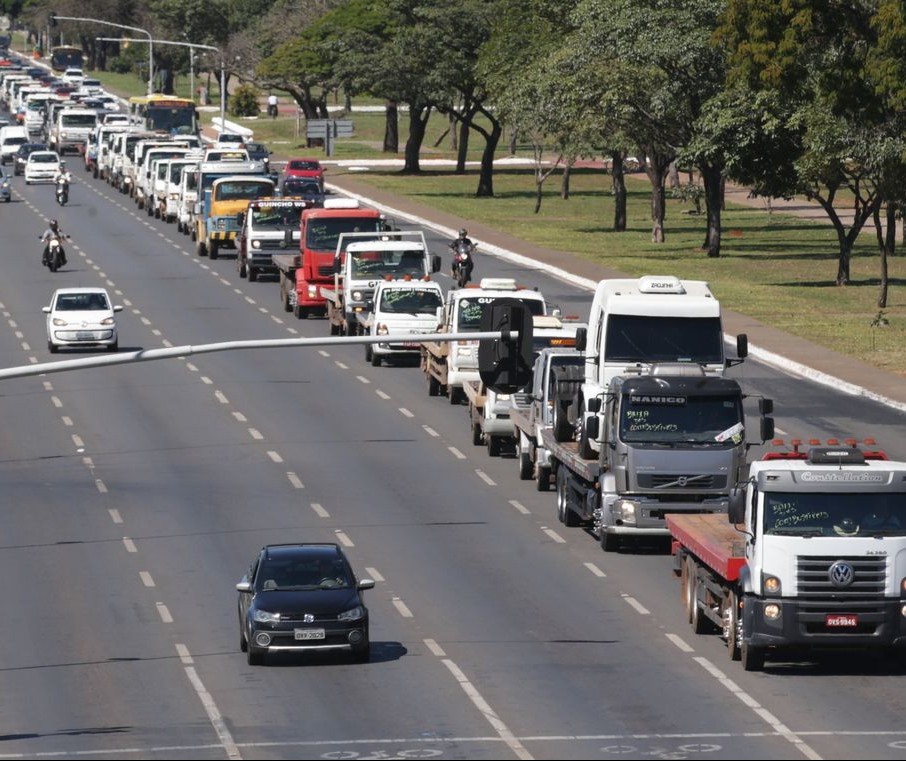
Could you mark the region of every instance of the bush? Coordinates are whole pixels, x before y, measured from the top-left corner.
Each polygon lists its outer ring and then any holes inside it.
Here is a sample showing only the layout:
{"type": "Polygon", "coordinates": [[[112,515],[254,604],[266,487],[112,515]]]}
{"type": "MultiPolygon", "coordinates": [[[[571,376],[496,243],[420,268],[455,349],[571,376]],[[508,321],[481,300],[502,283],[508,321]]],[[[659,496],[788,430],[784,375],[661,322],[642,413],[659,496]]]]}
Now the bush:
{"type": "Polygon", "coordinates": [[[107,71],[123,74],[132,71],[132,61],[121,56],[112,58],[107,61],[107,71]]]}
{"type": "Polygon", "coordinates": [[[253,86],[249,84],[242,84],[234,91],[229,100],[231,115],[240,117],[245,116],[256,116],[259,114],[258,93],[257,89],[253,86]]]}

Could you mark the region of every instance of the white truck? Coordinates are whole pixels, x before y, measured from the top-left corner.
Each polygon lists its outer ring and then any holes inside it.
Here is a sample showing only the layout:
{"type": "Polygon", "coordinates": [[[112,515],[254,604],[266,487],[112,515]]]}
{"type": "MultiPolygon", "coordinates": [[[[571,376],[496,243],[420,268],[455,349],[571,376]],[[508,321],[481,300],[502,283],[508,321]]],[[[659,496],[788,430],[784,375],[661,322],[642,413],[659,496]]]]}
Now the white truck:
{"type": "Polygon", "coordinates": [[[155,192],[157,202],[160,206],[160,215],[167,223],[177,222],[178,229],[182,231],[179,221],[179,214],[182,189],[183,173],[191,173],[198,166],[202,153],[193,151],[180,158],[173,158],[167,162],[167,175],[165,179],[155,192]]]}
{"type": "Polygon", "coordinates": [[[74,108],[64,108],[58,111],[56,120],[50,131],[49,140],[50,148],[62,156],[68,152],[82,153],[86,149],[88,141],[98,122],[98,114],[94,109],[74,108]]]}
{"type": "MultiPolygon", "coordinates": [[[[482,313],[485,307],[500,298],[513,298],[523,302],[534,316],[547,314],[547,306],[543,295],[537,290],[518,285],[513,278],[483,278],[477,287],[472,285],[448,291],[444,305],[437,315],[437,332],[456,333],[480,331],[482,313]]],[[[426,376],[429,396],[447,395],[450,404],[458,404],[465,399],[463,388],[464,381],[479,381],[478,341],[454,341],[450,342],[428,342],[422,344],[420,366],[426,376]]]]}
{"type": "Polygon", "coordinates": [[[155,205],[154,194],[155,183],[158,178],[156,172],[155,162],[166,159],[181,158],[191,152],[190,147],[177,143],[173,143],[150,148],[144,151],[141,160],[142,162],[135,175],[135,192],[134,196],[139,209],[144,209],[149,216],[159,216],[160,207],[155,205]]]}
{"type": "Polygon", "coordinates": [[[333,265],[334,287],[320,287],[320,295],[327,301],[327,315],[331,334],[356,335],[361,331],[358,316],[372,310],[374,289],[379,282],[392,279],[427,280],[440,269],[440,257],[430,254],[422,231],[383,231],[376,233],[372,232],[342,233],[339,237],[333,265]]]}
{"type": "MultiPolygon", "coordinates": [[[[391,334],[396,335],[404,334],[419,335],[434,333],[437,323],[437,310],[443,306],[443,294],[440,284],[435,281],[415,280],[391,280],[377,282],[373,296],[373,309],[366,314],[358,315],[362,334],[372,337],[391,334]]],[[[377,343],[365,345],[365,359],[374,367],[380,366],[382,362],[413,358],[417,360],[419,356],[420,344],[406,341],[398,343],[377,343]]]]}
{"type": "MultiPolygon", "coordinates": [[[[726,367],[735,360],[726,360],[719,303],[705,282],[684,280],[671,276],[648,276],[637,279],[607,279],[599,282],[592,302],[587,333],[579,338],[578,348],[586,354],[585,376],[579,400],[579,453],[586,459],[593,459],[601,452],[602,438],[588,434],[595,419],[598,432],[605,428],[603,398],[613,377],[630,374],[647,374],[657,364],[689,365],[707,376],[721,377],[726,367]]],[[[745,335],[737,337],[737,354],[740,361],[748,353],[745,335]]]]}
{"type": "Polygon", "coordinates": [[[746,671],[762,670],[766,656],[809,648],[846,648],[871,649],[902,655],[906,646],[906,462],[889,461],[884,453],[849,441],[845,447],[833,442],[803,451],[796,442],[792,451],[772,452],[749,466],[748,477],[733,494],[728,515],[669,515],[667,521],[673,540],[675,571],[681,578],[685,616],[697,634],[715,631],[724,638],[731,660],[741,660],[746,671]]]}
{"type": "Polygon", "coordinates": [[[300,237],[300,218],[307,205],[303,200],[272,197],[263,197],[249,203],[247,209],[238,213],[240,228],[236,243],[237,253],[237,268],[239,277],[255,282],[260,274],[278,274],[278,268],[274,260],[274,254],[284,255],[288,251],[298,252],[300,237]]]}

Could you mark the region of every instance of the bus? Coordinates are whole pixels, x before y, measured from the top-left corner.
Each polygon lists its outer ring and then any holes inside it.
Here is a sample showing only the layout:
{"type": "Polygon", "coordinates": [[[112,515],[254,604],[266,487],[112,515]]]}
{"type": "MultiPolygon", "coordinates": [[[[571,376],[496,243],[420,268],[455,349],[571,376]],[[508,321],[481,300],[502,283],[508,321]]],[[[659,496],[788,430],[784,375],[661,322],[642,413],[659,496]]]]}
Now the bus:
{"type": "Polygon", "coordinates": [[[153,94],[144,96],[134,96],[129,99],[131,117],[133,122],[141,126],[143,130],[179,135],[197,135],[199,131],[196,108],[194,101],[169,95],[153,94]]]}
{"type": "Polygon", "coordinates": [[[52,48],[51,53],[51,66],[54,71],[64,71],[68,68],[83,68],[83,55],[81,47],[71,46],[57,46],[52,48]]]}

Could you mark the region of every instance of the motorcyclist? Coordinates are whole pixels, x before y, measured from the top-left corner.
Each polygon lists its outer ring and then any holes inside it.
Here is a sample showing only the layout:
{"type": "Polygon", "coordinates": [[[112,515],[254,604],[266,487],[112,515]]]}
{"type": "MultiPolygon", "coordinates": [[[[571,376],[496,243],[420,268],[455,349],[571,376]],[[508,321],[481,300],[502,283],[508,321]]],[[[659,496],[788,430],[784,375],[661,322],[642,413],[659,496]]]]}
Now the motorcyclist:
{"type": "Polygon", "coordinates": [[[68,197],[68,189],[71,182],[71,175],[67,169],[64,161],[61,161],[59,170],[55,176],[54,181],[57,188],[59,188],[62,182],[64,186],[68,197]]]}
{"type": "MultiPolygon", "coordinates": [[[[467,229],[460,229],[458,237],[448,244],[453,253],[453,258],[451,264],[451,276],[457,278],[457,266],[460,258],[459,253],[463,248],[470,253],[474,250],[475,246],[473,242],[468,236],[467,229]]],[[[471,270],[471,262],[469,261],[469,267],[471,270]]]]}
{"type": "Polygon", "coordinates": [[[464,228],[460,229],[458,237],[448,245],[451,249],[456,250],[462,242],[467,245],[470,250],[474,245],[472,240],[468,236],[467,230],[464,228]]]}
{"type": "Polygon", "coordinates": [[[61,249],[62,263],[64,266],[67,262],[66,260],[65,249],[62,245],[62,241],[65,236],[61,229],[57,220],[49,220],[48,227],[40,238],[45,244],[42,261],[42,264],[47,265],[49,258],[49,244],[51,239],[55,237],[59,238],[61,242],[61,249]]]}

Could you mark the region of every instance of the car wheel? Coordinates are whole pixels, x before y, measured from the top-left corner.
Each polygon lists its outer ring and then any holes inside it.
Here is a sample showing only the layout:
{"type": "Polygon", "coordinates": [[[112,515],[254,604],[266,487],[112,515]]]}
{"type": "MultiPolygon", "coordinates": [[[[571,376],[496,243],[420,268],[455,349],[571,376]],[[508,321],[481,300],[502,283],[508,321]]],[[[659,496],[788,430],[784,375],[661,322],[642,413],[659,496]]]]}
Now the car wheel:
{"type": "Polygon", "coordinates": [[[207,255],[207,249],[203,241],[198,241],[196,248],[196,253],[198,257],[203,257],[207,255]]]}
{"type": "Polygon", "coordinates": [[[112,353],[118,351],[118,341],[117,341],[112,344],[106,347],[107,351],[112,353]]]}
{"type": "Polygon", "coordinates": [[[373,349],[371,344],[365,344],[365,361],[370,363],[372,358],[373,349]]]}
{"type": "Polygon", "coordinates": [[[253,666],[258,666],[263,665],[265,653],[266,652],[254,649],[247,643],[247,647],[246,652],[248,665],[253,666]]]}
{"type": "Polygon", "coordinates": [[[353,648],[352,653],[353,660],[358,663],[365,663],[370,661],[370,641],[366,638],[365,642],[353,648]]]}
{"type": "Polygon", "coordinates": [[[51,342],[49,340],[48,342],[48,348],[49,352],[53,354],[58,353],[59,347],[51,342]]]}
{"type": "Polygon", "coordinates": [[[244,627],[240,624],[240,644],[239,644],[241,652],[248,652],[248,642],[245,634],[244,627]]]}

